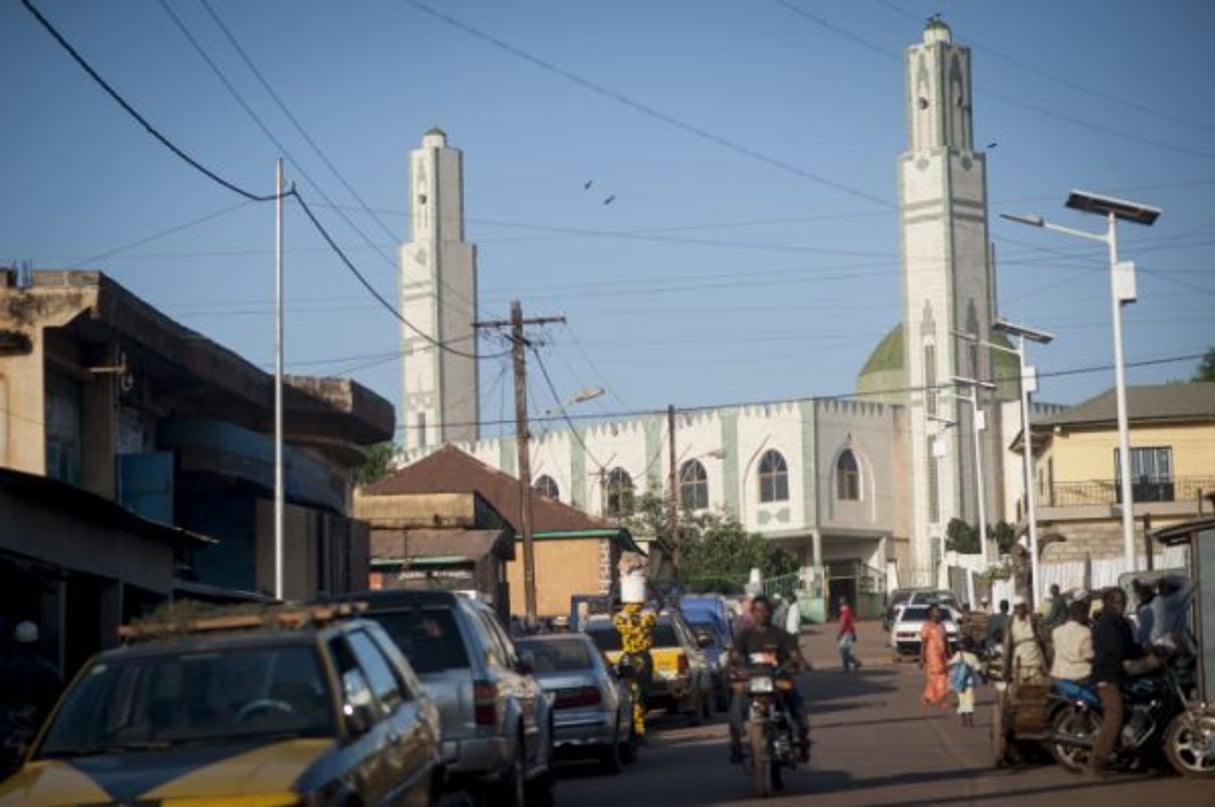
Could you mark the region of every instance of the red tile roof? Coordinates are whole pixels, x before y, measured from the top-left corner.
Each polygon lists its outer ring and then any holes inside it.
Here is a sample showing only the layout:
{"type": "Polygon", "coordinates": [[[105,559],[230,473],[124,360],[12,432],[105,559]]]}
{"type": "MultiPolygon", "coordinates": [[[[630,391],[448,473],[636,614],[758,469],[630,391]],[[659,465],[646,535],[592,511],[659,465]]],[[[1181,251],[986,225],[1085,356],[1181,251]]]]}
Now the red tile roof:
{"type": "MultiPolygon", "coordinates": [[[[441,493],[478,493],[511,524],[517,528],[521,521],[521,500],[519,479],[489,466],[448,443],[431,454],[363,489],[365,494],[377,495],[441,493]]],[[[535,533],[612,529],[615,525],[558,501],[538,495],[533,496],[533,529],[535,533]]]]}

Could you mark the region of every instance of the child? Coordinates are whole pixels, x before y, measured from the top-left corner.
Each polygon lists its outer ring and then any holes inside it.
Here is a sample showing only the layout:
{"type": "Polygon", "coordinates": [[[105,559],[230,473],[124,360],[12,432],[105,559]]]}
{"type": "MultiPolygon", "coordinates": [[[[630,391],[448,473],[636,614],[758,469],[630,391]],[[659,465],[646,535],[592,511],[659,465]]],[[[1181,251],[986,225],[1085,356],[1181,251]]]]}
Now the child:
{"type": "Polygon", "coordinates": [[[963,636],[959,643],[959,649],[949,661],[950,674],[949,679],[950,689],[957,693],[958,699],[957,711],[963,727],[974,728],[974,720],[975,688],[978,682],[979,659],[974,652],[974,643],[970,636],[963,636]]]}

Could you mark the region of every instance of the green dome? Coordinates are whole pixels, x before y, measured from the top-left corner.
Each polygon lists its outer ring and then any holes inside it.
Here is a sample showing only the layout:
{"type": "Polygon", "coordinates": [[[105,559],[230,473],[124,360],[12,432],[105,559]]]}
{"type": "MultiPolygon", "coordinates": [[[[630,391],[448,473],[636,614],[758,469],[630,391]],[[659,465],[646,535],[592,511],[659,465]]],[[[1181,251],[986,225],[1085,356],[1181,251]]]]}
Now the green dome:
{"type": "Polygon", "coordinates": [[[893,328],[878,344],[862,368],[859,375],[864,376],[880,372],[904,369],[904,351],[903,328],[901,323],[893,328]]]}
{"type": "Polygon", "coordinates": [[[432,127],[425,132],[423,136],[427,136],[436,135],[446,137],[446,132],[442,129],[436,126],[437,127],[432,127]]]}

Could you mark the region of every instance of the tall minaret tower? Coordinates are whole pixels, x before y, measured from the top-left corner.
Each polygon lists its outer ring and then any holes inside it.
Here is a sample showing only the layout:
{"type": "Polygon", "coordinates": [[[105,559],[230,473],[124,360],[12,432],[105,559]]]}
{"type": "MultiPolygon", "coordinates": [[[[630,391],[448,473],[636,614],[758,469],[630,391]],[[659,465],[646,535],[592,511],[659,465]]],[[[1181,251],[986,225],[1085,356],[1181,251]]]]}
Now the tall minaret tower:
{"type": "MultiPolygon", "coordinates": [[[[922,42],[907,48],[906,87],[909,148],[898,161],[901,244],[904,365],[907,369],[912,503],[910,530],[912,562],[919,584],[935,584],[948,520],[957,516],[975,525],[977,504],[971,436],[974,424],[970,407],[951,398],[953,376],[990,380],[990,352],[957,337],[958,331],[989,337],[992,312],[987,229],[987,202],[984,154],[973,149],[971,51],[954,43],[948,25],[934,17],[924,29],[922,42]]],[[[984,469],[999,466],[990,438],[985,446],[984,469]]],[[[988,479],[988,513],[998,514],[993,497],[996,479],[988,479]]],[[[996,434],[993,421],[986,434],[996,434]]]]}
{"type": "Polygon", "coordinates": [[[403,429],[402,443],[406,452],[423,451],[449,441],[472,441],[478,437],[479,397],[476,352],[476,247],[464,240],[462,152],[447,145],[446,133],[435,127],[424,134],[420,148],[410,153],[410,201],[412,240],[401,247],[400,264],[401,311],[405,319],[429,337],[470,356],[463,356],[437,347],[406,325],[402,325],[402,398],[399,422],[403,429]]]}

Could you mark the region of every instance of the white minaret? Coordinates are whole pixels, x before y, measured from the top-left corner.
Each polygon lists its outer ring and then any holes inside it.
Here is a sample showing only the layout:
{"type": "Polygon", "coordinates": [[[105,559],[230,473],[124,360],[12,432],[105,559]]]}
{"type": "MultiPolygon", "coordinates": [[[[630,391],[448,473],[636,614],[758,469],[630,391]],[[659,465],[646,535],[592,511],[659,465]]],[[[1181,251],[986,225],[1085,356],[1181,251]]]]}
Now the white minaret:
{"type": "MultiPolygon", "coordinates": [[[[944,384],[942,392],[952,391],[952,376],[990,379],[989,353],[955,337],[958,331],[989,337],[992,306],[990,297],[985,158],[973,145],[971,51],[954,43],[948,26],[937,17],[927,23],[922,42],[908,48],[906,60],[909,149],[898,158],[904,343],[909,392],[912,562],[920,585],[935,584],[947,523],[955,516],[976,523],[970,406],[925,389],[944,384]],[[932,420],[930,415],[956,422],[952,427],[932,420]]],[[[990,438],[985,445],[984,467],[989,471],[998,465],[990,438]]],[[[996,432],[989,406],[989,436],[996,432]]],[[[987,487],[990,491],[997,475],[992,471],[987,487]]]]}
{"type": "MultiPolygon", "coordinates": [[[[447,146],[446,133],[435,127],[424,134],[421,147],[410,154],[410,201],[412,241],[401,247],[400,266],[401,311],[406,320],[428,336],[465,354],[476,355],[477,341],[473,325],[477,317],[476,249],[464,240],[462,152],[447,146]]],[[[402,445],[407,452],[437,447],[446,441],[473,441],[478,437],[479,403],[477,360],[438,348],[409,327],[402,324],[402,395],[400,423],[403,429],[402,445]]]]}

